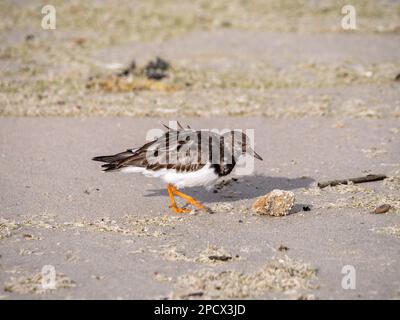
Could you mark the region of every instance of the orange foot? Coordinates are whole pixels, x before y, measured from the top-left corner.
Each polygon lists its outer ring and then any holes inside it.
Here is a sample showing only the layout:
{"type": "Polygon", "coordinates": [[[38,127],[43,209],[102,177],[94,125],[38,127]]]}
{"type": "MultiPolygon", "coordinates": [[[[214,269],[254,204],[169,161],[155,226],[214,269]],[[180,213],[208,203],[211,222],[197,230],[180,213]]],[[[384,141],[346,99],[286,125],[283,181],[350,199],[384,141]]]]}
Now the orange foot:
{"type": "Polygon", "coordinates": [[[173,209],[174,212],[177,213],[189,213],[191,210],[183,208],[176,207],[178,206],[176,205],[171,205],[170,208],[173,209]]]}
{"type": "Polygon", "coordinates": [[[177,206],[174,195],[176,195],[184,199],[189,203],[195,206],[200,209],[210,212],[210,210],[194,198],[181,192],[174,186],[170,184],[169,184],[167,188],[171,201],[171,205],[170,207],[177,213],[186,213],[191,211],[191,210],[180,208],[177,206]]]}

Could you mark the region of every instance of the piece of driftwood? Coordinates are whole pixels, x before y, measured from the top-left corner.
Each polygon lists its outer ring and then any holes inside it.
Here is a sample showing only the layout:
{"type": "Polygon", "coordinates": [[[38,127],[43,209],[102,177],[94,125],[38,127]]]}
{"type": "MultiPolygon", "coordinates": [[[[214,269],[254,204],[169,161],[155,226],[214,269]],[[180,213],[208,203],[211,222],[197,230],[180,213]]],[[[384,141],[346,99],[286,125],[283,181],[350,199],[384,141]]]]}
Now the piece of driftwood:
{"type": "Polygon", "coordinates": [[[335,186],[340,184],[344,184],[346,185],[350,182],[348,181],[355,183],[353,184],[362,183],[383,180],[388,177],[386,175],[378,174],[368,174],[368,175],[361,177],[337,180],[333,180],[322,182],[318,182],[318,187],[320,188],[324,188],[328,186],[335,186]]]}

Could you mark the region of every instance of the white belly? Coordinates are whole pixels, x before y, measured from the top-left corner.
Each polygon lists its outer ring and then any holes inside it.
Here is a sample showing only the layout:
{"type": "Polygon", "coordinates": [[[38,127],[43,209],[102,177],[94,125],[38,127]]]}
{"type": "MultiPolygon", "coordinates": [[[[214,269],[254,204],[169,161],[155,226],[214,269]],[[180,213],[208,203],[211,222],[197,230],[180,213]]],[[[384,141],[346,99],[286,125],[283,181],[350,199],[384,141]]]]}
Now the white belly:
{"type": "Polygon", "coordinates": [[[201,186],[207,187],[211,186],[218,180],[218,176],[213,168],[210,168],[210,165],[206,164],[204,167],[197,171],[191,172],[177,172],[171,169],[161,169],[157,171],[146,170],[145,168],[134,167],[130,167],[122,169],[121,172],[132,173],[141,173],[149,177],[153,177],[162,179],[166,183],[172,184],[178,188],[201,186]]]}

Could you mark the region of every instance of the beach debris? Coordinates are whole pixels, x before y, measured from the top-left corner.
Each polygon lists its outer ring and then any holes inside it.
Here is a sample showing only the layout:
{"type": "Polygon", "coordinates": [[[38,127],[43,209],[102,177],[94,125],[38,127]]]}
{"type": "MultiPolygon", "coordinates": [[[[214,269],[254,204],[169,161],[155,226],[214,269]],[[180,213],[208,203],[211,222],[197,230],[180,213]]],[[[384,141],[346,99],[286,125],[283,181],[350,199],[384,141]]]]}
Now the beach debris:
{"type": "Polygon", "coordinates": [[[209,260],[220,261],[227,261],[233,259],[231,258],[233,257],[224,255],[220,256],[212,255],[208,257],[209,260]]]}
{"type": "Polygon", "coordinates": [[[280,252],[284,251],[288,251],[290,249],[288,247],[284,245],[280,245],[278,248],[278,251],[282,251],[280,252]]]}
{"type": "Polygon", "coordinates": [[[35,36],[32,34],[28,34],[25,36],[25,40],[27,41],[31,41],[35,39],[35,36]]]}
{"type": "Polygon", "coordinates": [[[156,57],[156,59],[147,63],[143,68],[137,68],[135,60],[132,60],[130,64],[124,69],[117,74],[118,77],[127,77],[131,75],[134,76],[144,76],[148,79],[156,80],[160,80],[168,76],[167,72],[170,67],[170,63],[160,57],[156,57]]]}
{"type": "Polygon", "coordinates": [[[222,247],[218,247],[213,245],[209,245],[196,256],[188,256],[182,248],[178,248],[175,246],[168,246],[162,249],[163,250],[153,249],[149,250],[149,252],[161,255],[165,259],[171,261],[180,261],[202,263],[212,265],[242,259],[239,255],[233,255],[222,247]]]}
{"type": "Polygon", "coordinates": [[[17,222],[3,218],[0,217],[0,240],[6,238],[10,237],[13,233],[13,230],[19,229],[20,227],[20,226],[17,222]]]}
{"type": "Polygon", "coordinates": [[[180,298],[184,300],[194,298],[192,299],[196,299],[203,296],[204,294],[204,292],[199,291],[197,292],[193,292],[186,294],[181,295],[180,298]]]}
{"type": "Polygon", "coordinates": [[[362,193],[366,195],[375,193],[375,191],[371,188],[362,187],[362,186],[354,184],[353,182],[349,181],[349,183],[347,184],[339,184],[335,186],[329,186],[324,189],[335,193],[342,194],[353,194],[362,193]]]}
{"type": "MultiPolygon", "coordinates": [[[[105,232],[122,234],[128,236],[138,236],[136,237],[147,236],[160,237],[163,233],[165,228],[172,227],[179,218],[165,215],[164,216],[146,217],[133,214],[127,215],[117,220],[107,217],[91,220],[84,217],[71,221],[59,222],[56,221],[53,215],[46,214],[25,216],[24,220],[18,223],[18,227],[25,227],[41,229],[49,229],[65,231],[70,230],[100,233],[101,232],[105,232]]],[[[29,240],[40,240],[41,238],[29,233],[24,233],[22,238],[29,240]]]]}
{"type": "Polygon", "coordinates": [[[346,186],[350,182],[355,183],[353,184],[371,182],[383,180],[387,178],[387,176],[382,174],[368,174],[368,175],[360,177],[345,179],[331,180],[322,182],[318,182],[318,187],[320,188],[324,188],[328,186],[335,186],[341,184],[345,184],[346,186]]]}
{"type": "Polygon", "coordinates": [[[69,278],[65,275],[57,272],[55,282],[55,289],[48,289],[42,285],[43,276],[42,273],[33,274],[29,274],[22,276],[18,277],[11,277],[9,282],[5,283],[4,290],[6,292],[21,294],[41,294],[45,293],[50,292],[56,289],[62,289],[71,288],[76,286],[75,282],[69,278]]]}
{"type": "Polygon", "coordinates": [[[38,241],[43,240],[43,238],[39,236],[29,233],[23,233],[22,236],[23,239],[26,240],[31,240],[38,241]]]}
{"type": "Polygon", "coordinates": [[[168,71],[170,68],[170,63],[158,56],[155,60],[148,63],[143,67],[138,68],[134,60],[125,68],[116,74],[103,76],[94,76],[90,77],[86,86],[87,89],[101,89],[108,92],[127,92],[147,90],[171,92],[177,90],[177,87],[171,83],[167,83],[160,80],[168,77],[168,71]]]}
{"type": "Polygon", "coordinates": [[[155,61],[151,61],[145,66],[144,71],[145,74],[148,79],[159,80],[160,80],[168,76],[167,71],[170,67],[169,63],[163,59],[159,57],[157,57],[155,61]]]}
{"type": "Polygon", "coordinates": [[[382,204],[388,204],[391,206],[391,210],[395,213],[400,213],[400,200],[397,194],[395,195],[378,193],[368,194],[360,194],[356,196],[351,195],[350,197],[337,199],[335,203],[328,203],[323,207],[328,208],[361,208],[365,210],[372,211],[382,204]]]}
{"type": "Polygon", "coordinates": [[[203,270],[198,270],[181,276],[176,279],[175,286],[175,291],[171,294],[170,299],[221,299],[242,298],[255,297],[260,296],[269,292],[294,292],[319,288],[313,283],[316,278],[316,269],[300,261],[293,260],[286,256],[279,259],[273,259],[260,269],[249,273],[230,270],[217,271],[203,270]]]}
{"type": "Polygon", "coordinates": [[[133,255],[140,254],[145,252],[145,249],[141,248],[140,249],[134,250],[128,252],[129,255],[133,255]]]}
{"type": "Polygon", "coordinates": [[[391,208],[392,207],[388,204],[384,204],[382,205],[381,205],[375,208],[375,210],[371,213],[378,214],[382,214],[388,212],[391,208]]]}
{"type": "Polygon", "coordinates": [[[25,256],[32,255],[40,256],[44,254],[44,252],[40,251],[38,248],[30,249],[21,248],[19,251],[19,255],[21,256],[25,256]]]}
{"type": "Polygon", "coordinates": [[[253,205],[253,209],[256,213],[261,215],[280,216],[284,216],[288,214],[293,207],[295,201],[295,197],[294,192],[276,189],[260,197],[255,201],[253,205]]]}
{"type": "MultiPolygon", "coordinates": [[[[207,263],[211,263],[226,262],[232,260],[233,258],[232,254],[222,247],[218,247],[213,245],[208,245],[206,249],[201,252],[199,256],[195,259],[197,261],[195,262],[207,263]]],[[[236,254],[235,258],[240,258],[236,254]]]]}
{"type": "Polygon", "coordinates": [[[384,182],[384,185],[389,188],[387,189],[393,190],[400,191],[400,169],[396,174],[395,176],[391,176],[387,178],[384,182]]]}
{"type": "Polygon", "coordinates": [[[88,188],[84,190],[84,193],[88,195],[90,195],[93,191],[97,191],[97,192],[101,190],[98,188],[93,188],[95,189],[91,188],[88,188]]]}
{"type": "Polygon", "coordinates": [[[171,282],[173,280],[172,277],[166,275],[158,272],[157,271],[153,273],[154,277],[155,280],[161,282],[171,282]]]}
{"type": "Polygon", "coordinates": [[[228,213],[233,211],[234,209],[233,205],[231,203],[225,202],[221,202],[217,203],[211,207],[211,211],[213,212],[220,213],[228,213]]]}
{"type": "Polygon", "coordinates": [[[83,46],[88,40],[87,38],[82,37],[78,37],[71,40],[75,43],[75,44],[79,46],[83,46]]]}

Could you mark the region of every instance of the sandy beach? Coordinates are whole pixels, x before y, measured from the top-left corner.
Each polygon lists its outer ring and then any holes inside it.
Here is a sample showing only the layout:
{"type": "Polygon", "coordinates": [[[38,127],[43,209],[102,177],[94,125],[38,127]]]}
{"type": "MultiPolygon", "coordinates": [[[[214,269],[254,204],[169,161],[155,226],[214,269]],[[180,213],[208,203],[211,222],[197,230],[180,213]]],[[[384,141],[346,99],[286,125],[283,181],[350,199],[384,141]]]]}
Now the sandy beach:
{"type": "Polygon", "coordinates": [[[220,3],[167,1],[125,2],[118,7],[102,1],[53,2],[57,12],[57,29],[42,30],[40,2],[6,1],[1,4],[0,87],[0,299],[400,299],[400,81],[400,29],[399,6],[395,1],[353,2],[360,15],[358,30],[345,32],[340,25],[341,1],[321,1],[316,7],[307,2],[301,8],[285,1],[220,3]],[[180,215],[171,212],[165,183],[138,174],[104,173],[92,157],[115,153],[145,144],[147,132],[175,119],[195,129],[253,129],[256,150],[265,160],[256,162],[254,175],[229,175],[210,191],[197,187],[184,190],[211,208],[213,213],[198,211],[180,215]],[[286,217],[257,216],[252,208],[254,201],[274,189],[289,190],[296,196],[295,205],[286,217]],[[317,182],[358,177],[368,174],[383,174],[387,176],[383,181],[318,188],[317,182]],[[169,65],[165,75],[157,79],[148,77],[148,62],[163,58],[169,65]],[[43,289],[43,266],[49,266],[56,272],[56,289],[43,289]],[[356,272],[355,288],[347,288],[342,284],[348,265],[356,272]],[[382,204],[389,205],[389,210],[381,215],[372,212],[382,204]]]}

